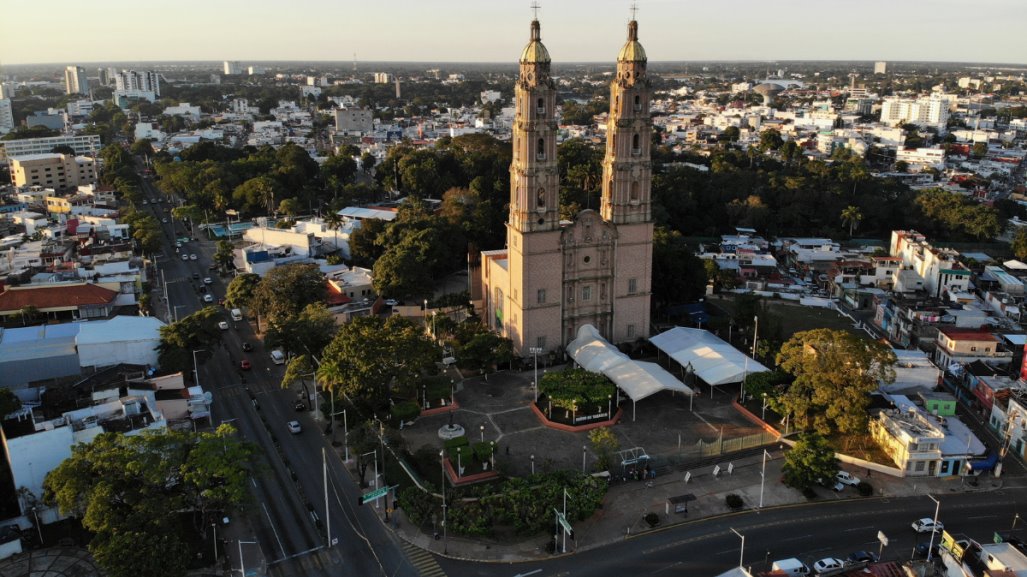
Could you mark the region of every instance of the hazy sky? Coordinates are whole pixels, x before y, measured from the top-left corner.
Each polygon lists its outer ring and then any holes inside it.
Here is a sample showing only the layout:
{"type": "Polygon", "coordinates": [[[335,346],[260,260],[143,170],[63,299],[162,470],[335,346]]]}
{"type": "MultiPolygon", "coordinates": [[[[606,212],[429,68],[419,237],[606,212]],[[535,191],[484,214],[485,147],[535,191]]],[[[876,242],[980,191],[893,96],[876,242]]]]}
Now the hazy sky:
{"type": "MultiPolygon", "coordinates": [[[[105,61],[196,60],[319,60],[367,61],[472,62],[513,62],[527,39],[531,16],[530,0],[175,0],[168,2],[141,2],[137,0],[4,0],[4,22],[0,27],[0,63],[79,63],[105,61]]],[[[1022,0],[638,0],[640,38],[651,61],[686,60],[917,60],[1027,63],[1027,4],[1022,0]]],[[[539,0],[543,39],[555,62],[613,61],[624,39],[631,0],[539,0]]]]}

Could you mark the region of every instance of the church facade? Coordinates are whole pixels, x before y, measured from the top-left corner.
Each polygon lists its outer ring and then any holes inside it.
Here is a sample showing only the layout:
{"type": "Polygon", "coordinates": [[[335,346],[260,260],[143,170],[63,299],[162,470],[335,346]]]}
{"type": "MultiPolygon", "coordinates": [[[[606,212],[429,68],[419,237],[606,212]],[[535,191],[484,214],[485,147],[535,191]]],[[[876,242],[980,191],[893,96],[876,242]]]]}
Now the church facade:
{"type": "Polygon", "coordinates": [[[649,113],[651,93],[645,52],[638,40],[637,21],[629,22],[627,41],[618,55],[616,72],[612,81],[600,210],[582,210],[571,223],[560,221],[557,154],[556,87],[550,75],[551,59],[541,40],[539,21],[531,21],[531,37],[520,58],[515,93],[516,113],[512,137],[511,190],[506,249],[481,252],[481,312],[489,327],[512,340],[516,353],[523,356],[563,349],[584,325],[592,325],[611,343],[631,342],[649,336],[652,267],[651,170],[650,153],[652,125],[649,113]]]}

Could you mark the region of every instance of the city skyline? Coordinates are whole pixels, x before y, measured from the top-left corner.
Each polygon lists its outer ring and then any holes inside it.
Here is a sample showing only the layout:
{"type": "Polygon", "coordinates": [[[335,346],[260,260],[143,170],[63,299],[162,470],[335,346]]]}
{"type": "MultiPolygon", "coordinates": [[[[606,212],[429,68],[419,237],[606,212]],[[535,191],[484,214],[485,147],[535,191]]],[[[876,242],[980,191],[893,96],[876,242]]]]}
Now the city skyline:
{"type": "MultiPolygon", "coordinates": [[[[523,47],[532,13],[528,2],[487,3],[471,0],[436,2],[393,0],[344,6],[319,0],[296,0],[286,10],[271,1],[201,3],[196,0],[182,0],[172,11],[146,12],[126,0],[109,0],[102,11],[82,12],[68,0],[44,4],[19,2],[10,10],[20,24],[8,28],[0,41],[2,64],[82,63],[128,61],[352,61],[383,62],[510,62],[523,47]],[[105,26],[118,33],[101,34],[105,26]],[[40,43],[40,30],[50,31],[40,43]]],[[[653,0],[638,2],[639,35],[654,61],[883,60],[1022,64],[1027,42],[1019,31],[1027,24],[1027,14],[1015,0],[981,0],[969,10],[958,0],[926,0],[918,3],[791,0],[777,3],[737,0],[729,6],[711,3],[697,5],[673,0],[653,0]],[[973,40],[987,29],[987,43],[973,40]]],[[[619,46],[610,38],[621,38],[631,14],[629,0],[555,0],[543,4],[538,12],[543,39],[556,62],[611,62],[619,46]]]]}

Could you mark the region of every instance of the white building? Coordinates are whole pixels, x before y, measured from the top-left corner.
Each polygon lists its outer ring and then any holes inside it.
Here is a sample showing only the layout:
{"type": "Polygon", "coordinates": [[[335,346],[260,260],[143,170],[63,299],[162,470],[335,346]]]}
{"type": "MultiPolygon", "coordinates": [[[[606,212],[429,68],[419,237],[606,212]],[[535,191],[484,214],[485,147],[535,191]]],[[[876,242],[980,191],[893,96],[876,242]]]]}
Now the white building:
{"type": "Polygon", "coordinates": [[[895,97],[886,97],[883,101],[881,111],[881,122],[893,126],[901,124],[910,123],[923,127],[932,127],[944,132],[949,116],[950,100],[940,95],[933,94],[929,97],[914,100],[895,97]]]}
{"type": "Polygon", "coordinates": [[[6,134],[14,129],[14,124],[12,104],[10,99],[6,98],[0,98],[0,135],[6,134]]]}
{"type": "Polygon", "coordinates": [[[224,75],[228,76],[233,75],[240,75],[242,72],[242,67],[238,61],[223,61],[223,71],[224,75]]]}
{"type": "Polygon", "coordinates": [[[202,114],[200,106],[193,106],[187,102],[183,102],[178,105],[165,108],[163,114],[170,116],[185,116],[190,117],[195,121],[199,120],[202,114]]]}
{"type": "Polygon", "coordinates": [[[351,132],[364,133],[373,131],[373,112],[368,108],[351,107],[347,108],[338,108],[334,110],[336,129],[337,132],[351,132]]]}
{"type": "Polygon", "coordinates": [[[248,74],[252,76],[253,75],[262,75],[266,73],[266,68],[262,66],[248,66],[248,74]]]}
{"type": "Polygon", "coordinates": [[[64,145],[70,146],[74,150],[76,155],[83,155],[97,153],[101,148],[100,135],[76,135],[74,136],[61,136],[37,138],[8,141],[0,141],[0,160],[5,160],[11,157],[38,154],[46,154],[51,153],[54,147],[64,145]]]}
{"type": "Polygon", "coordinates": [[[899,148],[896,153],[896,161],[906,162],[909,166],[911,172],[920,172],[929,168],[941,171],[945,168],[945,151],[940,148],[925,148],[907,149],[899,148]]]}
{"type": "Polygon", "coordinates": [[[374,75],[374,83],[379,84],[387,84],[393,82],[393,77],[391,74],[383,72],[375,72],[374,75]]]}
{"type": "Polygon", "coordinates": [[[943,291],[951,293],[965,292],[969,290],[971,271],[965,269],[959,261],[959,253],[952,249],[936,248],[927,243],[925,236],[913,230],[907,231],[892,231],[890,246],[890,255],[901,258],[904,266],[918,275],[923,281],[923,287],[930,296],[940,296],[943,291]]]}
{"type": "Polygon", "coordinates": [[[122,70],[114,76],[116,90],[121,91],[136,91],[153,92],[156,97],[160,97],[160,76],[157,72],[151,71],[146,71],[142,72],[136,71],[122,70]]]}
{"type": "Polygon", "coordinates": [[[874,65],[874,74],[886,74],[887,68],[887,61],[877,61],[874,65]]]}
{"type": "Polygon", "coordinates": [[[89,94],[89,86],[87,76],[84,68],[77,66],[67,66],[65,72],[65,82],[66,94],[89,94]]]}

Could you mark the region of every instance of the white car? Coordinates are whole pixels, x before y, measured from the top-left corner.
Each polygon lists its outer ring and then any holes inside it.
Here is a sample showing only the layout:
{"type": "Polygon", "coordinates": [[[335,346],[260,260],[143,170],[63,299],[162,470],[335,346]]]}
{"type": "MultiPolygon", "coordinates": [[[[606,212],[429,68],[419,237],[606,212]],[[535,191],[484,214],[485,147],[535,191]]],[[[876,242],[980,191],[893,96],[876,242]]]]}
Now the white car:
{"type": "Polygon", "coordinates": [[[204,294],[203,298],[203,302],[208,303],[213,303],[214,299],[212,295],[210,294],[204,294]]]}
{"type": "Polygon", "coordinates": [[[229,330],[229,326],[228,322],[224,321],[220,321],[218,324],[219,329],[225,331],[229,330]]]}
{"type": "Polygon", "coordinates": [[[939,532],[944,530],[944,525],[940,522],[935,523],[933,519],[929,518],[922,518],[912,523],[912,528],[918,533],[939,532]]]}
{"type": "Polygon", "coordinates": [[[818,561],[813,564],[813,569],[816,574],[820,574],[831,570],[841,568],[844,564],[842,560],[835,558],[827,557],[829,558],[824,558],[818,561]]]}
{"type": "Polygon", "coordinates": [[[184,253],[181,255],[181,259],[184,261],[188,261],[189,259],[189,255],[184,253]]]}
{"type": "Polygon", "coordinates": [[[287,422],[288,431],[293,434],[298,434],[303,430],[299,422],[295,420],[287,422]]]}
{"type": "Polygon", "coordinates": [[[194,261],[198,259],[197,255],[195,254],[190,254],[189,257],[189,259],[194,261]]]}
{"type": "Polygon", "coordinates": [[[851,486],[856,486],[862,481],[858,478],[845,471],[840,471],[835,475],[835,480],[843,484],[851,486]]]}
{"type": "Polygon", "coordinates": [[[202,280],[205,285],[209,285],[213,282],[211,278],[210,277],[206,277],[202,280]]]}
{"type": "Polygon", "coordinates": [[[386,299],[385,301],[384,299],[384,305],[392,307],[398,305],[398,301],[394,299],[386,299]]]}

